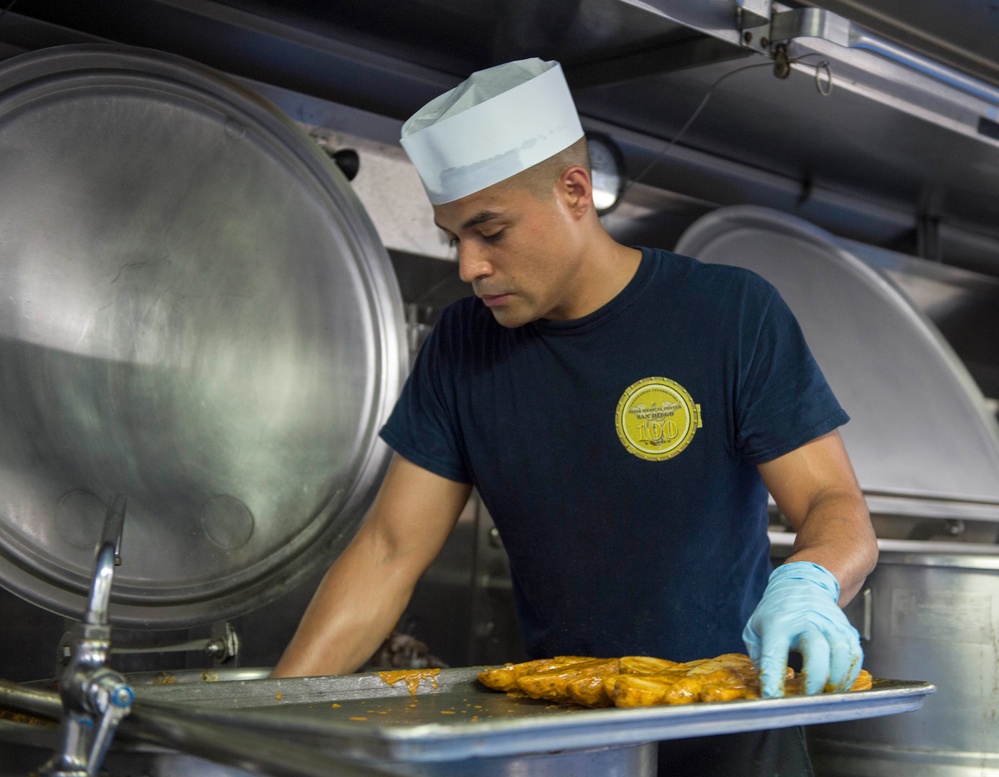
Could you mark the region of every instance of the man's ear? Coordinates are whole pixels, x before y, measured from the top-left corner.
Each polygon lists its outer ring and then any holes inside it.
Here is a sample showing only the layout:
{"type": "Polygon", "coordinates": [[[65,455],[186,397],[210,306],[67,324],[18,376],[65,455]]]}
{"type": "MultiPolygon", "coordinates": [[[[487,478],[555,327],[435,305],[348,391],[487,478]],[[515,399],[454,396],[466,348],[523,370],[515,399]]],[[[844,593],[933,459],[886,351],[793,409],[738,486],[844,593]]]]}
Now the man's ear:
{"type": "Polygon", "coordinates": [[[592,196],[592,183],[590,175],[584,166],[576,165],[564,171],[558,182],[558,190],[570,212],[579,217],[593,209],[592,196]]]}

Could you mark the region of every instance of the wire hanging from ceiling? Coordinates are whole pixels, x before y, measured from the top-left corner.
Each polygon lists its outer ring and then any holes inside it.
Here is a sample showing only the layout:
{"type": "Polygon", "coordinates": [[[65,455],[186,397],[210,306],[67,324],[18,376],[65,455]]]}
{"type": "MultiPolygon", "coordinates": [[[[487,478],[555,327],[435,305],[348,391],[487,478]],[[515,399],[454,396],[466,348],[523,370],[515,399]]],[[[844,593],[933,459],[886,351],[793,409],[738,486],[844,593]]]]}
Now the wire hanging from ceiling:
{"type": "MultiPolygon", "coordinates": [[[[727,79],[743,72],[764,67],[774,67],[774,63],[769,61],[742,66],[722,75],[711,84],[695,109],[676,134],[671,138],[638,175],[628,180],[622,190],[621,197],[633,183],[638,183],[664,158],[686,133],[707,105],[715,90],[727,79]]],[[[832,92],[833,84],[833,74],[829,61],[824,59],[815,65],[815,83],[818,93],[827,98],[832,92]]],[[[788,68],[808,57],[817,55],[810,53],[786,62],[788,68]]]]}
{"type": "Polygon", "coordinates": [[[6,7],[0,10],[0,22],[3,18],[7,13],[15,4],[18,0],[10,0],[6,7]]]}

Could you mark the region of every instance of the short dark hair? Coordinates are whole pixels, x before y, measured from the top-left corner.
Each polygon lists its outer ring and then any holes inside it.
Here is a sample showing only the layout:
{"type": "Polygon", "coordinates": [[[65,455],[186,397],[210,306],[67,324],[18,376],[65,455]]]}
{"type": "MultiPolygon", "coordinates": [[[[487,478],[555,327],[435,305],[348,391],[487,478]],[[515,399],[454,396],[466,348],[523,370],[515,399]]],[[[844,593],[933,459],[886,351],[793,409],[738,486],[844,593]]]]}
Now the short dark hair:
{"type": "Polygon", "coordinates": [[[567,169],[574,166],[583,166],[589,173],[591,169],[587,144],[585,135],[561,151],[508,179],[512,185],[529,190],[533,195],[540,199],[546,199],[551,196],[556,182],[567,169]]]}

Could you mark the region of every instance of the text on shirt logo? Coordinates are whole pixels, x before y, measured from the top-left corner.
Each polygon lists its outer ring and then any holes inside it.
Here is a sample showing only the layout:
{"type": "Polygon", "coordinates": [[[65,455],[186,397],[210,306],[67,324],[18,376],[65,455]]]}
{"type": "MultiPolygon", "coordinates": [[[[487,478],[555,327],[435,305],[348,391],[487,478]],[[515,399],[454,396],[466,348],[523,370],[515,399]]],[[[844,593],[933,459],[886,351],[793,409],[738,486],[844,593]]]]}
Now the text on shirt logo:
{"type": "Polygon", "coordinates": [[[618,404],[616,414],[616,427],[619,438],[628,452],[643,459],[654,461],[672,458],[684,450],[692,439],[697,429],[702,427],[700,407],[681,385],[670,379],[662,377],[648,377],[634,383],[625,390],[618,404]]]}

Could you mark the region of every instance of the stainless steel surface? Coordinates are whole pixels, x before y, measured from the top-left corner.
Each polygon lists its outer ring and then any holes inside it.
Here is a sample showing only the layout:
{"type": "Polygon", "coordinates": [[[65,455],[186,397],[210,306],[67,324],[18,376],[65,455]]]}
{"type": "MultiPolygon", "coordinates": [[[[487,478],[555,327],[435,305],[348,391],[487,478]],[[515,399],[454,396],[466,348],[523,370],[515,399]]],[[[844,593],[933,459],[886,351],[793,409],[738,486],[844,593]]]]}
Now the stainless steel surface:
{"type": "Polygon", "coordinates": [[[130,673],[127,678],[134,687],[154,685],[156,686],[195,683],[207,683],[226,682],[268,679],[271,669],[267,667],[228,667],[215,669],[197,670],[184,670],[153,672],[144,672],[130,673]]]}
{"type": "MultiPolygon", "coordinates": [[[[191,720],[185,711],[169,706],[148,704],[136,708],[135,714],[129,722],[134,742],[161,747],[174,747],[180,753],[179,764],[174,761],[173,754],[157,754],[145,760],[156,773],[165,771],[197,777],[207,777],[216,770],[215,763],[239,767],[253,773],[277,777],[325,777],[331,773],[348,777],[379,777],[386,774],[383,770],[364,764],[345,760],[335,753],[317,754],[312,749],[274,737],[268,732],[247,732],[229,726],[191,720]]],[[[136,759],[141,764],[143,759],[126,754],[120,757],[121,767],[111,766],[111,777],[131,775],[136,759]]]]}
{"type": "Polygon", "coordinates": [[[226,79],[193,63],[153,52],[99,47],[69,47],[25,55],[0,66],[0,275],[0,362],[0,581],[34,603],[72,617],[84,611],[92,549],[111,493],[127,493],[130,513],[124,527],[125,563],[116,571],[110,618],[117,624],[171,626],[213,622],[265,604],[328,563],[355,529],[388,457],[375,436],[400,386],[406,363],[401,298],[386,253],[346,181],[314,143],[274,108],[226,79]]]}
{"type": "Polygon", "coordinates": [[[999,27],[999,16],[995,12],[995,8],[975,0],[951,0],[947,2],[914,2],[900,5],[894,0],[820,0],[806,4],[825,8],[855,21],[873,32],[912,48],[988,82],[999,85],[999,61],[991,54],[999,27]]]}
{"type": "Polygon", "coordinates": [[[217,663],[238,662],[241,642],[238,632],[233,629],[228,622],[220,625],[221,636],[204,639],[190,640],[183,642],[141,646],[119,647],[112,647],[110,654],[117,655],[155,654],[172,653],[201,653],[211,658],[217,663]]]}
{"type": "MultiPolygon", "coordinates": [[[[322,747],[288,738],[285,733],[268,729],[243,731],[227,722],[217,723],[189,717],[188,711],[174,706],[147,703],[138,707],[133,721],[141,738],[149,734],[156,744],[170,743],[184,753],[193,753],[215,762],[252,765],[253,771],[270,775],[320,777],[332,773],[346,777],[365,777],[379,775],[407,777],[562,777],[567,774],[581,777],[656,777],[656,744],[652,743],[558,750],[534,754],[438,761],[353,758],[331,746],[322,747]]],[[[200,777],[211,773],[185,763],[185,776],[200,777]]],[[[161,756],[152,760],[160,765],[170,765],[174,758],[161,756]]]]}
{"type": "Polygon", "coordinates": [[[835,83],[866,96],[889,103],[897,108],[985,142],[996,139],[983,132],[982,118],[991,121],[999,108],[999,88],[872,33],[848,19],[826,9],[797,8],[776,11],[765,24],[752,30],[751,45],[772,55],[781,46],[785,46],[790,67],[812,74],[817,58],[823,58],[829,89],[835,83]]]}
{"type": "MultiPolygon", "coordinates": [[[[819,775],[951,777],[994,777],[999,774],[999,744],[996,737],[996,714],[999,698],[999,547],[881,540],[879,564],[865,584],[865,594],[848,605],[847,612],[855,626],[869,632],[863,643],[866,667],[876,675],[925,677],[938,689],[917,714],[816,727],[808,731],[819,775]]],[[[782,559],[791,551],[787,536],[775,535],[774,556],[782,559]]]]}
{"type": "Polygon", "coordinates": [[[917,309],[929,318],[953,348],[987,398],[993,400],[992,410],[999,410],[999,339],[984,335],[999,330],[999,278],[923,260],[864,244],[840,241],[852,254],[888,275],[917,309]]]}
{"type": "MultiPolygon", "coordinates": [[[[192,723],[181,709],[147,703],[133,719],[123,723],[119,744],[110,754],[101,773],[110,777],[125,777],[137,773],[166,777],[212,777],[260,774],[282,777],[326,777],[332,768],[341,777],[378,777],[386,772],[361,764],[348,762],[334,756],[318,757],[304,748],[257,733],[247,734],[238,730],[205,723],[192,723]]],[[[45,717],[57,718],[60,713],[59,695],[53,692],[0,682],[0,711],[19,708],[44,717],[29,721],[0,719],[0,776],[25,775],[42,761],[40,753],[56,745],[55,729],[45,725],[45,717]]],[[[52,773],[43,767],[42,773],[52,773]]]]}
{"type": "MultiPolygon", "coordinates": [[[[918,55],[909,50],[875,35],[851,22],[847,24],[847,40],[831,40],[833,43],[860,51],[868,52],[906,67],[914,73],[923,75],[935,81],[939,84],[978,99],[984,104],[978,111],[978,116],[986,116],[990,114],[989,108],[999,107],[999,90],[984,81],[970,77],[927,57],[918,55]]],[[[953,105],[959,104],[960,96],[951,91],[941,96],[953,105]]],[[[978,129],[972,125],[971,130],[978,129]]]]}
{"type": "Polygon", "coordinates": [[[996,140],[982,130],[981,119],[991,120],[999,109],[999,89],[980,79],[970,76],[931,58],[874,34],[845,17],[822,8],[796,8],[781,4],[758,5],[754,11],[737,13],[732,3],[721,0],[693,3],[676,0],[647,0],[642,4],[683,25],[731,43],[740,43],[773,59],[782,79],[795,68],[827,83],[820,90],[830,93],[834,82],[862,96],[889,104],[898,109],[987,143],[996,140]],[[825,63],[816,71],[817,55],[825,63]]]}
{"type": "MultiPolygon", "coordinates": [[[[796,213],[841,235],[964,266],[982,266],[999,275],[999,203],[993,182],[999,169],[999,142],[976,129],[974,138],[937,123],[949,110],[936,110],[935,120],[900,109],[920,73],[905,74],[879,91],[863,90],[846,62],[825,55],[806,58],[788,80],[775,79],[770,57],[742,46],[740,24],[763,18],[773,10],[817,6],[886,41],[983,83],[999,86],[994,43],[999,33],[999,11],[976,0],[914,0],[901,6],[891,0],[834,0],[788,4],[723,0],[568,0],[491,2],[487,0],[422,0],[386,4],[344,0],[332,6],[305,0],[133,0],[126,8],[106,0],[82,5],[54,0],[20,0],[0,23],[0,40],[14,49],[37,48],[84,37],[109,39],[179,53],[286,94],[286,110],[297,119],[339,130],[343,107],[368,113],[378,141],[395,145],[398,134],[381,132],[386,119],[397,123],[469,72],[504,60],[533,55],[562,60],[588,128],[608,130],[623,145],[630,172],[657,191],[670,193],[691,220],[699,207],[753,202],[796,213]],[[709,94],[709,102],[666,157],[649,169],[649,163],[681,129],[709,94]],[[833,65],[817,75],[832,78],[832,92],[824,97],[815,86],[816,66],[824,57],[833,65]]],[[[985,131],[996,130],[999,117],[989,108],[978,118],[985,131]]],[[[860,51],[867,60],[886,60],[860,51]]]]}
{"type": "Polygon", "coordinates": [[[19,684],[0,679],[0,707],[7,709],[13,709],[55,719],[61,714],[62,704],[59,694],[55,690],[55,681],[47,682],[48,688],[37,685],[19,684]]]}
{"type": "Polygon", "coordinates": [[[137,687],[137,709],[144,701],[184,706],[191,720],[237,726],[243,730],[268,732],[292,742],[361,759],[433,762],[634,744],[650,741],[893,714],[918,709],[934,686],[924,682],[884,681],[871,691],[773,700],[630,709],[576,709],[490,691],[476,683],[477,668],[443,669],[435,679],[422,679],[413,696],[402,681],[391,686],[375,672],[348,676],[137,687]]]}
{"type": "MultiPolygon", "coordinates": [[[[376,674],[304,679],[200,682],[193,675],[170,683],[143,686],[139,678],[128,678],[140,692],[134,714],[127,720],[108,762],[111,777],[133,773],[137,765],[156,777],[242,775],[242,770],[219,770],[215,763],[246,767],[255,773],[286,775],[316,775],[329,768],[345,775],[383,773],[413,777],[524,777],[562,777],[567,774],[591,777],[652,777],[656,772],[655,740],[894,714],[918,710],[934,686],[923,682],[882,681],[871,691],[816,697],[624,710],[579,710],[485,690],[474,681],[477,669],[443,670],[435,683],[424,679],[413,696],[402,682],[390,687],[376,674]],[[143,752],[143,742],[169,748],[152,753],[143,752]]],[[[25,733],[0,727],[0,742],[24,742],[25,733]]]]}
{"type": "Polygon", "coordinates": [[[964,517],[996,521],[999,517],[999,426],[969,372],[929,319],[919,312],[887,277],[864,262],[830,234],[796,218],[774,211],[747,206],[716,210],[689,227],[676,249],[709,262],[737,265],[758,272],[774,284],[795,313],[818,362],[839,399],[853,419],[842,431],[859,479],[874,512],[883,498],[892,512],[922,514],[930,509],[939,517],[964,517]]]}

